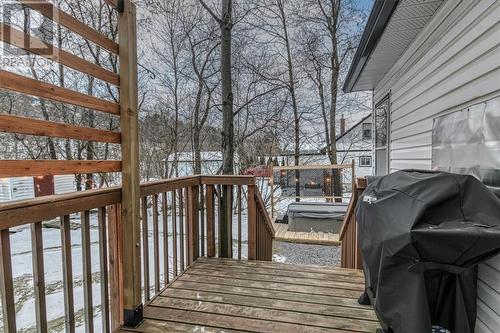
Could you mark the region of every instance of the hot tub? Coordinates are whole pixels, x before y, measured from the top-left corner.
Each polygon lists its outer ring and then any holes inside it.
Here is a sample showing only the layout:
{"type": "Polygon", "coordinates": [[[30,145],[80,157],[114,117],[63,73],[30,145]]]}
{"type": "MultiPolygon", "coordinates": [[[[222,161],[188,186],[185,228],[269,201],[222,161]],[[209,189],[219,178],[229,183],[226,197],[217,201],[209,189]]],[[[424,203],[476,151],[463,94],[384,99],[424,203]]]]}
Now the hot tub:
{"type": "Polygon", "coordinates": [[[288,230],[295,232],[305,232],[318,231],[334,233],[339,233],[342,226],[343,220],[347,210],[348,204],[346,203],[333,203],[299,202],[297,203],[291,203],[288,207],[287,213],[289,224],[288,230]]]}

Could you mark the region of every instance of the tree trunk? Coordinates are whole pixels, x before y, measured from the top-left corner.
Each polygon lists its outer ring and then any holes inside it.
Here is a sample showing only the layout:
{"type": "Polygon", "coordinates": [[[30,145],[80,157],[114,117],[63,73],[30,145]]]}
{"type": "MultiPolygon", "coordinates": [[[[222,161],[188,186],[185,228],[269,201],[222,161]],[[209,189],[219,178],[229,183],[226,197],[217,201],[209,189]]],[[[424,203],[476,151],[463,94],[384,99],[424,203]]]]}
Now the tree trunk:
{"type": "MultiPolygon", "coordinates": [[[[232,0],[222,0],[221,34],[221,76],[222,98],[223,127],[222,140],[223,164],[223,174],[233,174],[234,170],[234,124],[232,82],[232,66],[231,62],[232,36],[232,29],[233,25],[232,18],[232,0]]],[[[222,195],[220,235],[220,257],[232,257],[232,186],[222,186],[222,195]]]]}
{"type": "MultiPolygon", "coordinates": [[[[337,164],[336,129],[336,120],[337,102],[338,86],[339,72],[340,66],[338,53],[337,32],[337,24],[340,7],[340,0],[335,1],[331,0],[331,17],[329,21],[329,27],[332,46],[332,53],[330,58],[331,64],[331,68],[330,111],[330,147],[329,156],[331,164],[337,164]]],[[[334,196],[338,197],[342,196],[341,179],[341,173],[339,169],[333,171],[333,190],[334,196]]],[[[341,201],[341,199],[337,199],[334,201],[341,201]]]]}
{"type": "Polygon", "coordinates": [[[232,80],[231,47],[232,49],[232,0],[222,0],[222,7],[221,32],[221,76],[222,80],[221,84],[222,88],[222,102],[223,124],[222,142],[223,162],[223,174],[233,174],[234,170],[234,124],[233,103],[232,80]]]}
{"type": "Polygon", "coordinates": [[[200,116],[201,100],[203,92],[203,85],[202,78],[198,78],[199,82],[198,83],[198,89],[195,103],[193,119],[193,139],[194,161],[194,174],[199,176],[202,172],[201,163],[201,149],[200,134],[201,136],[200,116]]]}
{"type": "MultiPolygon", "coordinates": [[[[284,8],[284,3],[280,0],[279,0],[278,5],[280,12],[283,29],[283,37],[286,48],[287,58],[288,80],[289,78],[288,89],[291,97],[294,120],[294,165],[297,166],[300,164],[300,118],[296,96],[295,85],[295,80],[293,70],[293,63],[291,54],[291,50],[288,32],[286,15],[284,8]]],[[[297,169],[295,173],[296,201],[300,201],[300,173],[297,169]]]]}

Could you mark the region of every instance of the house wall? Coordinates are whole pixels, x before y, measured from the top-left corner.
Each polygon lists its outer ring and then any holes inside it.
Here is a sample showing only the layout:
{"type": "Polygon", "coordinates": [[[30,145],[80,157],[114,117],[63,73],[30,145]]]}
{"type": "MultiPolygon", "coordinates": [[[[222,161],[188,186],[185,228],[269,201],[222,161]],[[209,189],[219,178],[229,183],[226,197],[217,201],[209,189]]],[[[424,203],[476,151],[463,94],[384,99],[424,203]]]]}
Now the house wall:
{"type": "MultiPolygon", "coordinates": [[[[459,110],[500,96],[500,0],[447,0],[433,18],[378,85],[374,92],[374,103],[377,103],[390,93],[391,99],[390,140],[390,148],[389,166],[391,171],[410,168],[431,169],[433,120],[436,116],[459,110]]],[[[477,332],[500,332],[500,256],[479,267],[477,332]]]]}

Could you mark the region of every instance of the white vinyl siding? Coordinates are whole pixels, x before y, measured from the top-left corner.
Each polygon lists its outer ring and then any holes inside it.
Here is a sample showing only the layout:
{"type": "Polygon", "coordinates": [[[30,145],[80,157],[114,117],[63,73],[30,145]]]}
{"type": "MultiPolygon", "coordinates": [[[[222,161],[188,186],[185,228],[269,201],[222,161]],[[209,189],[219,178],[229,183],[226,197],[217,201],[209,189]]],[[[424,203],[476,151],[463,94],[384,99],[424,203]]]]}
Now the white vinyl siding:
{"type": "MultiPolygon", "coordinates": [[[[390,171],[405,169],[430,169],[432,156],[432,134],[433,120],[436,116],[459,110],[500,96],[500,0],[447,0],[374,90],[374,102],[379,103],[390,91],[391,97],[390,156],[390,171]]],[[[477,332],[500,332],[500,257],[497,257],[480,266],[478,288],[478,311],[477,332]]]]}

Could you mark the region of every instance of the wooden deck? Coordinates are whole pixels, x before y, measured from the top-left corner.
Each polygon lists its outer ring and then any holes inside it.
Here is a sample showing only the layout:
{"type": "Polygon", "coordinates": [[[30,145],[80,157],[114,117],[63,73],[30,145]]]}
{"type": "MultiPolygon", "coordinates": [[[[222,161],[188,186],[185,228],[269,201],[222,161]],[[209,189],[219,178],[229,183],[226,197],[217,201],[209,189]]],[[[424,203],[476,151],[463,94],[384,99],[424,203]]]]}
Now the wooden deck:
{"type": "Polygon", "coordinates": [[[195,263],[146,306],[144,310],[145,321],[135,330],[124,329],[120,331],[153,332],[291,332],[374,332],[380,327],[375,314],[371,307],[362,306],[357,303],[357,298],[361,295],[364,286],[363,273],[359,271],[315,266],[302,266],[270,262],[199,258],[195,263]]]}
{"type": "Polygon", "coordinates": [[[275,240],[278,241],[298,243],[322,245],[338,246],[342,243],[339,240],[339,234],[320,232],[296,232],[288,231],[288,224],[276,223],[273,220],[273,225],[275,232],[275,240]]]}

